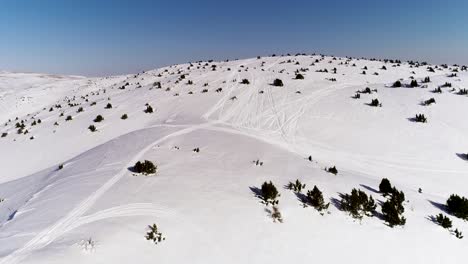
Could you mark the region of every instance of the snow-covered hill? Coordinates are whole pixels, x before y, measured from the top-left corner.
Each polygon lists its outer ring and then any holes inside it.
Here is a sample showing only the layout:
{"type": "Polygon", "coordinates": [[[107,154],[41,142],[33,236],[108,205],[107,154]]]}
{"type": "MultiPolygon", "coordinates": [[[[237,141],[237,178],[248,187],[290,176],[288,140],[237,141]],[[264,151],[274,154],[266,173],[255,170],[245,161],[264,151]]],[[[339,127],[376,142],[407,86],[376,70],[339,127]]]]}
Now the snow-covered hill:
{"type": "Polygon", "coordinates": [[[468,196],[468,162],[465,158],[468,148],[467,95],[460,94],[461,89],[468,87],[468,74],[464,67],[335,57],[316,55],[262,57],[233,61],[192,63],[172,66],[133,75],[102,78],[6,73],[0,74],[0,155],[1,159],[0,184],[0,263],[143,263],[341,263],[463,263],[468,239],[459,239],[435,223],[432,216],[443,213],[449,216],[455,229],[468,232],[468,223],[445,213],[443,205],[452,193],[468,196]],[[378,191],[381,178],[388,178],[394,186],[405,193],[405,226],[390,228],[381,217],[381,204],[387,200],[378,191]],[[353,188],[359,188],[375,199],[378,205],[376,216],[356,220],[340,208],[340,196],[353,188]],[[301,195],[284,187],[297,179],[305,183],[307,191],[317,185],[330,205],[323,216],[312,207],[304,207],[301,195]],[[280,193],[278,206],[284,223],[273,222],[270,216],[272,208],[261,203],[256,194],[264,181],[272,181],[280,193]],[[133,173],[131,169],[136,161],[150,160],[157,165],[157,174],[148,176],[133,173]],[[147,225],[157,224],[166,239],[157,245],[145,239],[147,225]],[[414,122],[415,114],[424,114],[428,123],[414,122]],[[339,170],[337,176],[324,170],[334,166],[339,170]],[[360,98],[352,98],[368,86],[372,94],[359,93],[360,98]],[[433,97],[437,103],[426,106],[421,103],[433,97]],[[370,106],[372,99],[378,99],[381,107],[370,106]],[[274,86],[275,79],[280,79],[284,86],[274,86]],[[399,79],[404,87],[391,87],[399,79]],[[409,87],[413,79],[419,83],[417,87],[409,87]],[[99,114],[104,118],[100,123],[94,121],[99,114]],[[89,130],[90,125],[97,127],[95,133],[89,130]],[[93,246],[87,247],[87,240],[93,241],[93,246]],[[442,85],[441,93],[433,92],[442,85]],[[427,76],[431,82],[422,83],[427,76]],[[152,113],[145,111],[150,105],[152,113]]]}

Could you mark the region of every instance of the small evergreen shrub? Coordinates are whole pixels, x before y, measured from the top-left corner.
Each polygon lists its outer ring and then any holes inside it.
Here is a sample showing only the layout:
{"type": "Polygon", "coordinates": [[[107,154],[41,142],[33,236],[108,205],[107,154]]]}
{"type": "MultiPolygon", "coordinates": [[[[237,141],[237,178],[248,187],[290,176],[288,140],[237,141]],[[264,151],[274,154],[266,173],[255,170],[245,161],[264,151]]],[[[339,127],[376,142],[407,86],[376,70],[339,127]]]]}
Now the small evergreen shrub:
{"type": "Polygon", "coordinates": [[[418,82],[416,80],[412,80],[410,84],[410,87],[414,88],[419,86],[418,82]]]}
{"type": "Polygon", "coordinates": [[[376,209],[376,205],[374,199],[370,196],[369,196],[364,192],[358,189],[353,189],[350,194],[346,194],[342,195],[341,205],[341,209],[349,213],[353,218],[362,219],[363,216],[373,216],[376,209]]]}
{"type": "Polygon", "coordinates": [[[250,84],[249,80],[247,79],[243,79],[241,82],[241,84],[250,84]]]}
{"type": "Polygon", "coordinates": [[[382,105],[379,101],[378,99],[372,99],[371,104],[370,102],[370,106],[377,107],[382,107],[382,105]]]}
{"type": "Polygon", "coordinates": [[[334,167],[327,168],[326,171],[335,175],[338,174],[338,169],[337,171],[336,166],[332,166],[334,167]]]}
{"type": "Polygon", "coordinates": [[[9,133],[3,132],[1,135],[2,138],[6,137],[8,134],[9,133]]]}
{"type": "Polygon", "coordinates": [[[358,91],[358,93],[369,94],[373,93],[372,92],[372,90],[368,87],[366,87],[366,88],[360,91],[358,91]]]}
{"type": "Polygon", "coordinates": [[[463,88],[459,90],[458,94],[461,95],[468,95],[468,89],[463,88]]]}
{"type": "Polygon", "coordinates": [[[154,224],[148,226],[149,230],[146,235],[145,237],[148,241],[152,241],[156,244],[157,244],[165,240],[165,236],[164,238],[161,232],[160,233],[156,224],[154,224]]]}
{"type": "Polygon", "coordinates": [[[67,116],[65,120],[67,121],[71,121],[73,119],[72,116],[68,115],[70,116],[67,116]]]}
{"type": "Polygon", "coordinates": [[[442,93],[441,87],[438,87],[433,90],[431,91],[434,93],[440,93],[438,94],[442,93]]]}
{"type": "Polygon", "coordinates": [[[108,103],[105,108],[106,109],[111,109],[112,108],[112,104],[110,103],[108,103]]]}
{"type": "Polygon", "coordinates": [[[322,192],[319,190],[317,186],[313,186],[315,187],[313,189],[308,191],[307,194],[307,201],[309,205],[310,205],[320,212],[328,209],[330,203],[325,204],[322,192]]]}
{"type": "Polygon", "coordinates": [[[83,112],[84,111],[83,107],[79,107],[77,111],[77,113],[83,112]]]}
{"type": "Polygon", "coordinates": [[[453,194],[449,197],[449,198],[446,203],[447,211],[451,214],[459,218],[466,220],[468,220],[468,199],[464,197],[460,197],[459,195],[453,194]]]}
{"type": "Polygon", "coordinates": [[[127,114],[123,114],[121,117],[122,120],[126,120],[128,117],[128,115],[127,114]]]}
{"type": "Polygon", "coordinates": [[[297,179],[293,184],[293,182],[289,182],[287,186],[287,189],[292,190],[295,192],[299,192],[299,193],[304,189],[306,185],[302,183],[297,179]]]}
{"type": "Polygon", "coordinates": [[[153,113],[153,108],[149,105],[147,105],[147,108],[143,111],[146,113],[153,113]]]}
{"type": "Polygon", "coordinates": [[[430,99],[423,101],[423,105],[426,106],[430,105],[437,102],[435,100],[434,98],[430,98],[430,99]]]}
{"type": "Polygon", "coordinates": [[[282,87],[283,85],[283,84],[282,80],[278,79],[275,79],[273,82],[273,86],[282,87]]]}
{"type": "Polygon", "coordinates": [[[296,74],[295,78],[296,80],[300,80],[304,79],[304,76],[303,75],[299,73],[300,74],[296,74]]]}
{"type": "Polygon", "coordinates": [[[462,239],[463,237],[463,236],[462,232],[457,229],[455,229],[454,232],[455,235],[458,239],[462,239]]]}
{"type": "Polygon", "coordinates": [[[97,130],[95,126],[94,125],[90,125],[88,128],[91,132],[95,132],[97,130]]]}
{"type": "Polygon", "coordinates": [[[279,195],[278,191],[272,182],[271,181],[269,182],[264,182],[261,187],[261,195],[263,200],[267,205],[271,203],[272,205],[278,204],[279,201],[277,199],[279,195]]]}
{"type": "Polygon", "coordinates": [[[96,118],[94,120],[94,122],[101,122],[105,119],[100,115],[96,116],[96,118]]]}
{"type": "Polygon", "coordinates": [[[393,83],[392,87],[398,88],[396,87],[402,87],[402,85],[400,81],[398,79],[397,81],[393,83]]]}
{"type": "Polygon", "coordinates": [[[133,167],[133,170],[134,172],[144,174],[144,175],[155,174],[157,170],[157,167],[150,161],[146,160],[142,162],[138,161],[133,167]]]}
{"type": "Polygon", "coordinates": [[[385,196],[392,193],[393,192],[393,188],[390,182],[387,178],[383,178],[381,181],[381,183],[379,185],[379,191],[385,196]]]}
{"type": "Polygon", "coordinates": [[[398,225],[405,225],[406,221],[405,217],[403,216],[404,208],[403,203],[405,199],[404,193],[401,191],[399,191],[395,188],[393,188],[392,194],[387,201],[382,204],[382,209],[383,218],[391,228],[398,225]]]}
{"type": "Polygon", "coordinates": [[[58,171],[59,170],[63,169],[64,165],[62,164],[61,163],[58,167],[58,171]]]}
{"type": "Polygon", "coordinates": [[[444,214],[440,214],[435,217],[436,222],[441,226],[446,229],[448,229],[452,227],[452,222],[448,217],[443,215],[444,214]]]}
{"type": "Polygon", "coordinates": [[[416,122],[426,123],[427,122],[427,118],[423,115],[425,114],[416,114],[415,118],[414,119],[415,123],[416,122]]]}

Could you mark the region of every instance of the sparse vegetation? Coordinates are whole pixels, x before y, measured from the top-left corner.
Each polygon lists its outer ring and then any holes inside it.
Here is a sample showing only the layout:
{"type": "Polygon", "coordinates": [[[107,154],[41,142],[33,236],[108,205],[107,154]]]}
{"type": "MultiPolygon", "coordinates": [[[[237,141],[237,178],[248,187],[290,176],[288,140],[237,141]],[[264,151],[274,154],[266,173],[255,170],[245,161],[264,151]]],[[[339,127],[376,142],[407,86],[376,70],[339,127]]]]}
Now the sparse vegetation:
{"type": "Polygon", "coordinates": [[[306,185],[301,182],[297,179],[293,184],[293,182],[289,182],[287,186],[287,189],[292,190],[295,192],[299,192],[299,193],[304,189],[306,185]]]}
{"type": "Polygon", "coordinates": [[[426,123],[427,121],[427,119],[424,114],[416,114],[415,118],[414,119],[415,123],[416,122],[426,123]]]}
{"type": "Polygon", "coordinates": [[[156,224],[154,224],[148,226],[149,230],[146,235],[145,237],[148,241],[152,241],[156,244],[157,244],[165,240],[165,236],[164,238],[161,232],[160,233],[156,224]]]}
{"type": "Polygon", "coordinates": [[[430,104],[436,103],[435,99],[434,98],[430,98],[430,99],[423,101],[422,105],[423,104],[425,106],[432,105],[430,104]]]}

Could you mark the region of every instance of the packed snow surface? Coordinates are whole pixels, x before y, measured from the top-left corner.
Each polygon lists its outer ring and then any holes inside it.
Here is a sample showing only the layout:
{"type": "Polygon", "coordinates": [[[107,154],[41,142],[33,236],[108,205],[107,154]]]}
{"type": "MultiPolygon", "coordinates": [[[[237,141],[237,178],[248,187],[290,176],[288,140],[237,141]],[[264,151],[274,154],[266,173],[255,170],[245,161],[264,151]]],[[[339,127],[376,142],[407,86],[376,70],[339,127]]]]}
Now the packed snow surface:
{"type": "MultiPolygon", "coordinates": [[[[446,200],[453,193],[468,197],[468,120],[468,98],[459,91],[468,87],[468,73],[460,66],[430,65],[314,55],[265,57],[221,62],[206,61],[176,65],[131,75],[94,78],[1,72],[0,77],[0,199],[0,263],[344,263],[466,263],[467,238],[459,239],[433,221],[432,216],[443,213],[446,200]],[[405,225],[391,228],[378,216],[355,219],[339,208],[340,195],[358,188],[373,196],[381,213],[381,205],[386,199],[378,191],[381,178],[388,178],[394,186],[405,193],[405,225]],[[311,207],[304,207],[299,195],[284,187],[296,178],[306,184],[305,190],[318,186],[330,206],[322,215],[311,207]],[[270,216],[272,207],[262,204],[254,192],[266,181],[272,181],[280,193],[278,206],[284,223],[274,222],[270,216]],[[157,167],[157,174],[146,176],[131,170],[136,161],[151,160],[157,167]],[[144,238],[153,222],[166,239],[156,244],[144,238]],[[425,114],[428,123],[414,122],[415,114],[425,114]],[[372,89],[372,94],[361,93],[359,99],[354,99],[356,90],[372,89]],[[339,170],[337,176],[324,170],[333,165],[339,170]],[[382,107],[370,107],[371,99],[378,99],[382,107]],[[452,84],[436,94],[433,90],[446,83],[452,84]],[[436,103],[425,107],[422,102],[434,97],[436,103]],[[274,79],[282,79],[283,86],[273,86],[274,79]],[[412,79],[417,80],[418,87],[408,87],[412,79]],[[391,87],[399,79],[404,87],[391,87]],[[104,121],[93,122],[99,114],[104,121]],[[296,73],[302,74],[305,79],[296,79],[296,73]],[[97,127],[95,132],[90,131],[89,125],[97,127]],[[430,77],[430,82],[423,83],[424,77],[430,77]],[[145,111],[150,105],[154,113],[145,111]]],[[[468,234],[468,223],[448,214],[456,228],[468,234]]]]}

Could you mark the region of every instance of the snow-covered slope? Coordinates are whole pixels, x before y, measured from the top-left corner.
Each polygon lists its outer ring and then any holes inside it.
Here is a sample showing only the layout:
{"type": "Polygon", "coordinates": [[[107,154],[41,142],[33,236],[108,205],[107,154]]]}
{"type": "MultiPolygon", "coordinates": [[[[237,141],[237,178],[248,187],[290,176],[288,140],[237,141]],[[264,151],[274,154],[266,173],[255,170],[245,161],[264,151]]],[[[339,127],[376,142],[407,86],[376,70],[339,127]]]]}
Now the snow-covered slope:
{"type": "MultiPolygon", "coordinates": [[[[431,216],[442,213],[441,207],[452,192],[468,197],[468,163],[463,156],[468,150],[467,96],[458,94],[459,89],[468,87],[468,73],[458,66],[438,67],[431,73],[425,65],[311,55],[255,58],[233,61],[182,64],[132,75],[102,78],[60,77],[26,74],[1,74],[0,79],[0,105],[1,137],[0,206],[0,263],[63,263],[64,259],[69,263],[263,263],[308,262],[333,263],[345,261],[353,263],[463,263],[467,239],[458,239],[432,221],[431,216]],[[340,195],[357,187],[374,197],[379,205],[387,199],[377,192],[381,178],[387,178],[406,195],[405,210],[406,226],[391,228],[379,217],[367,217],[358,222],[339,208],[340,195]],[[310,190],[315,184],[323,191],[326,202],[332,203],[323,216],[311,207],[304,208],[299,196],[282,186],[299,178],[310,190]],[[254,192],[262,183],[271,180],[281,193],[279,206],[284,222],[274,224],[268,212],[272,208],[261,204],[254,192]],[[136,175],[129,170],[137,161],[150,160],[158,166],[157,176],[136,175]],[[144,238],[147,226],[156,223],[167,240],[155,245],[144,238]],[[405,86],[412,78],[418,81],[419,87],[390,87],[400,78],[405,86]],[[367,88],[378,90],[354,100],[355,91],[367,88]],[[82,250],[85,239],[95,241],[94,250],[82,250]],[[427,117],[428,123],[414,122],[412,118],[421,113],[427,117]],[[339,172],[336,176],[326,172],[323,168],[336,166],[339,172]],[[434,97],[436,104],[424,107],[420,102],[434,97]],[[442,94],[431,91],[447,82],[453,86],[441,88],[442,94]],[[368,106],[372,99],[378,99],[382,107],[368,106]],[[281,79],[285,86],[273,86],[274,79],[281,79]],[[93,121],[99,114],[105,119],[101,123],[93,121]],[[147,104],[153,108],[154,113],[146,113],[147,104]],[[305,79],[295,79],[297,70],[305,79]],[[424,77],[430,77],[431,82],[422,84],[424,77]],[[96,133],[87,129],[95,124],[96,133]],[[17,125],[25,125],[19,134],[17,125]],[[256,166],[257,159],[264,165],[256,166]]],[[[451,216],[455,228],[468,232],[468,223],[451,216]]]]}

